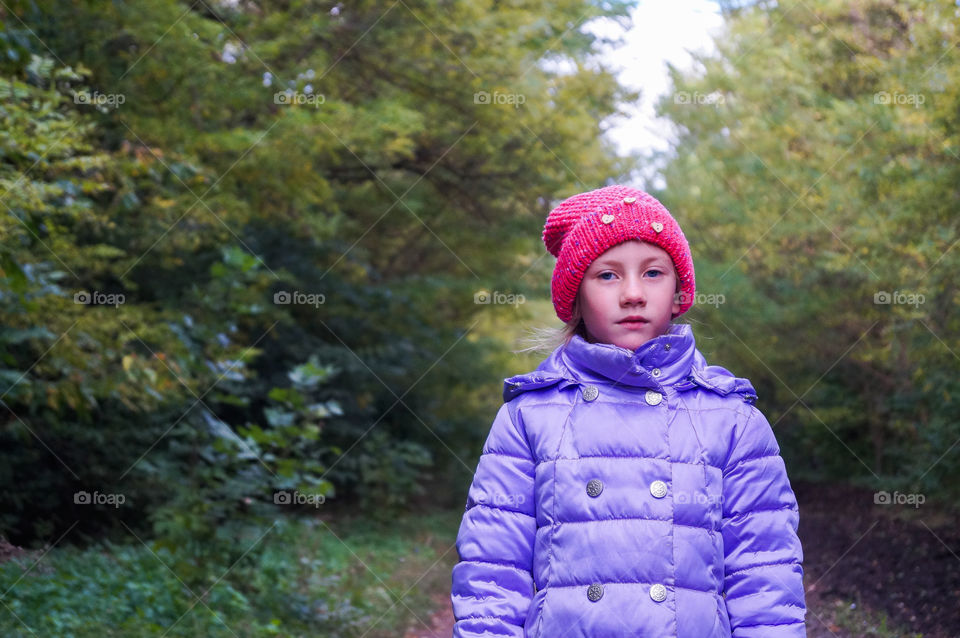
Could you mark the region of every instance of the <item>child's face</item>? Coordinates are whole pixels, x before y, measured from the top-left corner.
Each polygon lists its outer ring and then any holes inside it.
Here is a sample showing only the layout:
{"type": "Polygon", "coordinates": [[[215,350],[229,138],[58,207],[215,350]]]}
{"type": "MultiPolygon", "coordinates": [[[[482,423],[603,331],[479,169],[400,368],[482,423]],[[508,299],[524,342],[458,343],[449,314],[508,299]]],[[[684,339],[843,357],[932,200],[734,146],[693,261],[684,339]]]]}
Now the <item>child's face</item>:
{"type": "Polygon", "coordinates": [[[639,240],[631,240],[612,247],[596,258],[586,271],[579,290],[579,302],[589,341],[613,344],[633,351],[647,341],[663,334],[668,330],[672,315],[679,312],[680,305],[675,298],[677,279],[673,263],[668,253],[659,247],[639,240]],[[624,322],[627,317],[641,317],[643,321],[624,322]]]}

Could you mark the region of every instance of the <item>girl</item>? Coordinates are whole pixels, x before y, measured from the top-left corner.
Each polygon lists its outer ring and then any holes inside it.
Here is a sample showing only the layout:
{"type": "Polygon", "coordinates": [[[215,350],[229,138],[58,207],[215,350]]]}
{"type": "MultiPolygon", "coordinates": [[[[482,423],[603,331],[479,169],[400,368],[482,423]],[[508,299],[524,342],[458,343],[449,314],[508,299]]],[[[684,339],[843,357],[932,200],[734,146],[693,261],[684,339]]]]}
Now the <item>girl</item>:
{"type": "Polygon", "coordinates": [[[563,342],[531,373],[505,379],[504,402],[493,423],[471,485],[457,541],[460,562],[453,568],[451,596],[455,618],[454,637],[575,638],[646,637],[707,638],[805,638],[802,548],[797,536],[798,510],[773,431],[754,403],[757,397],[750,382],[703,360],[689,325],[670,322],[691,307],[696,286],[689,245],[678,224],[660,202],[643,191],[616,185],[570,197],[549,213],[542,237],[547,249],[556,259],[551,293],[558,317],[565,323],[563,342]]]}

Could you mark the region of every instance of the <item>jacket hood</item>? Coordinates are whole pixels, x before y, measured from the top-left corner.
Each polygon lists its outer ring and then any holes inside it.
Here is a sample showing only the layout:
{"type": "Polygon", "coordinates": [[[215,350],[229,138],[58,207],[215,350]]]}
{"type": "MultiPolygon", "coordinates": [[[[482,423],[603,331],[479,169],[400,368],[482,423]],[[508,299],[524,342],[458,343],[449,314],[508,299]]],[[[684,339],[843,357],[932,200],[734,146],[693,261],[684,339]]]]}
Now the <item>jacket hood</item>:
{"type": "Polygon", "coordinates": [[[732,393],[739,394],[743,400],[752,403],[757,397],[754,388],[748,379],[736,377],[724,367],[709,365],[696,347],[691,325],[687,324],[672,324],[666,333],[649,340],[635,350],[631,350],[611,344],[588,342],[577,334],[566,344],[558,347],[532,372],[504,379],[503,401],[508,402],[522,393],[556,385],[560,389],[575,384],[616,384],[661,390],[669,385],[679,392],[701,386],[722,396],[732,393]]]}

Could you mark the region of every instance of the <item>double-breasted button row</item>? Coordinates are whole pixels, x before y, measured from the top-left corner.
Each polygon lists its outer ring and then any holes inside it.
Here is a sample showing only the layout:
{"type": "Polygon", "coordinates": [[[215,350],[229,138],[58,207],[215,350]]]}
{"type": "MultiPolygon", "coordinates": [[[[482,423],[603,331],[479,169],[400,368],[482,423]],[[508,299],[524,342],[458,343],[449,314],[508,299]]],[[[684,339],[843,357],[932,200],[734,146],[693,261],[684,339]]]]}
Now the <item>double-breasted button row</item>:
{"type": "MultiPolygon", "coordinates": [[[[599,387],[589,384],[582,386],[581,390],[584,401],[591,402],[595,400],[599,395],[599,387]]],[[[654,390],[649,390],[645,393],[644,397],[647,404],[653,406],[659,405],[663,399],[663,394],[654,390]]],[[[662,374],[660,368],[655,368],[650,372],[654,377],[658,377],[662,374]]]]}
{"type": "MultiPolygon", "coordinates": [[[[667,596],[667,589],[663,584],[657,583],[650,586],[649,595],[654,602],[663,602],[667,596]]],[[[587,589],[587,598],[592,602],[597,602],[603,597],[603,588],[601,584],[597,583],[592,583],[587,589]]]]}
{"type": "MultiPolygon", "coordinates": [[[[651,483],[649,488],[650,492],[654,497],[659,499],[665,497],[668,491],[668,486],[663,480],[656,480],[651,483]]],[[[603,489],[603,484],[601,480],[597,479],[590,479],[586,485],[586,491],[589,496],[596,497],[600,495],[603,489]]]]}

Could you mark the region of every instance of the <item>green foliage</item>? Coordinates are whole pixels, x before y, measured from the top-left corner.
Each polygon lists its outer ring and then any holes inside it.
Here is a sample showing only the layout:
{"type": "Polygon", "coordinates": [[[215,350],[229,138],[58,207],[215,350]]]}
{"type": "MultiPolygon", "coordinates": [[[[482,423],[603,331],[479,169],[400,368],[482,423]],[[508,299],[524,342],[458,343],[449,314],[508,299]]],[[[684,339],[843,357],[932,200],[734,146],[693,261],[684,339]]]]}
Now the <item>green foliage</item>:
{"type": "MultiPolygon", "coordinates": [[[[0,222],[0,380],[9,417],[0,424],[0,484],[22,486],[0,492],[0,532],[21,543],[54,539],[70,528],[72,540],[153,530],[165,547],[179,548],[177,568],[190,583],[233,555],[218,548],[275,509],[274,492],[294,489],[358,507],[387,520],[415,498],[459,503],[499,397],[494,371],[484,342],[474,336],[477,289],[517,290],[532,261],[515,255],[542,254],[537,235],[552,201],[629,169],[600,134],[600,123],[632,98],[601,65],[589,63],[597,39],[577,26],[594,16],[625,17],[626,2],[501,5],[426,1],[394,5],[303,1],[259,4],[95,1],[80,3],[14,1],[0,11],[4,78],[0,85],[0,189],[8,213],[0,222]],[[88,507],[71,502],[78,490],[124,495],[123,508],[88,507]]],[[[510,310],[479,307],[487,315],[510,310]]]]}
{"type": "Polygon", "coordinates": [[[960,55],[945,43],[956,39],[954,3],[818,0],[743,8],[731,14],[715,55],[702,57],[693,72],[672,71],[674,90],[659,103],[659,112],[677,124],[678,141],[664,171],[663,199],[685,227],[698,265],[698,291],[727,296],[724,305],[699,307],[689,316],[706,324],[703,329],[734,345],[717,357],[735,371],[758,380],[762,406],[771,413],[785,454],[798,475],[844,478],[958,499],[956,455],[943,455],[956,441],[957,354],[960,350],[956,284],[958,224],[955,207],[960,149],[958,134],[960,55]]]}
{"type": "Polygon", "coordinates": [[[0,582],[6,612],[0,615],[0,633],[5,636],[57,635],[66,638],[82,638],[160,635],[179,637],[207,636],[272,637],[330,636],[383,638],[398,635],[432,604],[427,593],[448,580],[453,557],[442,553],[454,542],[457,515],[408,516],[378,529],[343,522],[332,527],[318,519],[264,523],[239,538],[220,540],[237,558],[228,562],[212,562],[194,583],[180,569],[189,562],[191,551],[152,542],[143,544],[130,537],[122,543],[103,542],[84,550],[68,547],[55,549],[30,571],[38,556],[26,555],[0,564],[0,582]],[[423,587],[409,588],[416,577],[423,587]]]}

